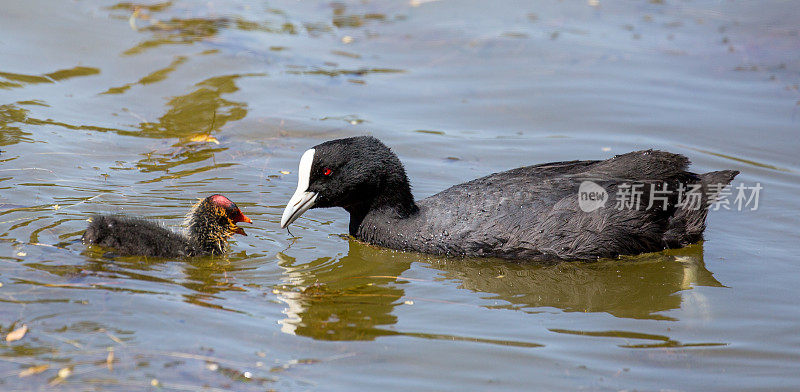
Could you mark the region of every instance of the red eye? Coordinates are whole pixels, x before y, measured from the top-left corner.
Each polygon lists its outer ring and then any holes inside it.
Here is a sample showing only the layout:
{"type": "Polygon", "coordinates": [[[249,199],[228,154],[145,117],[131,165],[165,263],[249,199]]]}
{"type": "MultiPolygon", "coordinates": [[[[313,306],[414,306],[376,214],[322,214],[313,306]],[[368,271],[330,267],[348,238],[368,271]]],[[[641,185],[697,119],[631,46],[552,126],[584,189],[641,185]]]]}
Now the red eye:
{"type": "Polygon", "coordinates": [[[324,168],[322,173],[324,176],[328,176],[332,174],[332,170],[329,168],[324,168]]]}

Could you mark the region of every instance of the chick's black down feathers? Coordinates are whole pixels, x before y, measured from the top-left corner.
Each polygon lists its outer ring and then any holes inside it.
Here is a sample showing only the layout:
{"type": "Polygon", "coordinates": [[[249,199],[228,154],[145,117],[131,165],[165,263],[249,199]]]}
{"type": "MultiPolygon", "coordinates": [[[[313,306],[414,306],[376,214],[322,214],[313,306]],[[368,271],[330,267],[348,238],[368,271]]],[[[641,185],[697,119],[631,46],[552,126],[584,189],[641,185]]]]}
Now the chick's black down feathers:
{"type": "Polygon", "coordinates": [[[194,251],[185,236],[175,233],[155,222],[144,219],[110,215],[94,215],[83,236],[84,243],[102,246],[108,248],[114,248],[119,254],[128,255],[137,255],[170,258],[177,258],[192,255],[194,251]]]}

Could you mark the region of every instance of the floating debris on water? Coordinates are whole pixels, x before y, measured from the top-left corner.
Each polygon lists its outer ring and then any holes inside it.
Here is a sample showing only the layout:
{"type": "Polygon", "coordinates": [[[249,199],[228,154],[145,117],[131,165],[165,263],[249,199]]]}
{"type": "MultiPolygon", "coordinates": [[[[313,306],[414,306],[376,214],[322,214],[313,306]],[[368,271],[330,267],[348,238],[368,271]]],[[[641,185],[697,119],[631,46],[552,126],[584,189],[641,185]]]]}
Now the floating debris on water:
{"type": "Polygon", "coordinates": [[[56,377],[52,379],[49,383],[50,386],[56,385],[60,383],[70,376],[72,375],[72,367],[66,367],[59,369],[59,370],[56,377]]]}
{"type": "Polygon", "coordinates": [[[22,339],[25,335],[27,333],[28,329],[27,325],[22,324],[22,326],[14,330],[7,335],[5,339],[8,342],[16,341],[22,339]]]}
{"type": "Polygon", "coordinates": [[[106,366],[109,371],[113,371],[114,353],[113,347],[109,347],[108,350],[108,354],[106,358],[106,366]]]}
{"type": "Polygon", "coordinates": [[[216,138],[210,135],[196,135],[190,139],[190,141],[195,142],[206,142],[213,143],[219,145],[220,143],[216,138]]]}
{"type": "Polygon", "coordinates": [[[17,375],[21,378],[41,373],[47,370],[50,366],[46,364],[42,365],[34,366],[24,369],[17,375]]]}

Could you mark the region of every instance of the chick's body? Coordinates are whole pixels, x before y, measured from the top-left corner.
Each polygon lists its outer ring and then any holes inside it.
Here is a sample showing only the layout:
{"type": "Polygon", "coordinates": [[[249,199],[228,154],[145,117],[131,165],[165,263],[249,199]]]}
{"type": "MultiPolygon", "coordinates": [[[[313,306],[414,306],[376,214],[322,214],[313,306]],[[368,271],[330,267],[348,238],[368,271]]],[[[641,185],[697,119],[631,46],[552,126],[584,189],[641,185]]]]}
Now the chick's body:
{"type": "Polygon", "coordinates": [[[221,195],[212,195],[200,201],[192,207],[185,221],[188,235],[176,233],[151,220],[114,215],[97,215],[93,217],[82,238],[85,243],[114,249],[119,255],[133,255],[172,258],[206,255],[223,254],[227,251],[229,238],[234,234],[246,235],[242,229],[236,226],[236,222],[251,222],[232,201],[221,195]]]}

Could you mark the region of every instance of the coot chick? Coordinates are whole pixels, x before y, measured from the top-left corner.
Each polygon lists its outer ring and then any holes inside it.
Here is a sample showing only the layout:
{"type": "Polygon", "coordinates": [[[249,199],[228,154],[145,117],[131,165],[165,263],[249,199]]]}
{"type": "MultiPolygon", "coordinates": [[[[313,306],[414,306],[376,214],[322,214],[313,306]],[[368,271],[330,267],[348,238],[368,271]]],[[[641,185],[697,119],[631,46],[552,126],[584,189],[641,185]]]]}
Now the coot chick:
{"type": "Polygon", "coordinates": [[[150,220],[113,215],[99,215],[92,217],[89,225],[82,238],[84,243],[114,248],[117,254],[172,258],[203,255],[222,254],[227,251],[229,237],[235,234],[247,235],[243,229],[235,225],[239,222],[251,223],[251,219],[244,215],[234,203],[223,195],[215,194],[199,201],[191,209],[184,222],[188,235],[178,234],[150,220]]]}
{"type": "Polygon", "coordinates": [[[324,142],[305,152],[300,160],[297,189],[284,210],[280,226],[285,228],[310,208],[341,207],[350,213],[349,233],[365,242],[396,249],[443,255],[482,256],[530,260],[587,260],[648,252],[684,246],[702,239],[708,208],[722,187],[730,183],[739,171],[728,170],[698,174],[687,171],[689,161],[685,156],[656,150],[638,151],[616,156],[607,160],[570,161],[539,164],[493,174],[455,186],[420,201],[414,200],[404,168],[397,156],[378,139],[371,137],[355,137],[324,142]],[[607,201],[626,191],[632,195],[638,190],[638,198],[631,197],[626,208],[616,208],[613,204],[592,210],[580,208],[579,195],[582,183],[595,191],[606,192],[607,201]],[[672,191],[650,198],[650,187],[672,191]],[[690,205],[686,196],[692,190],[698,195],[690,205]]]}

